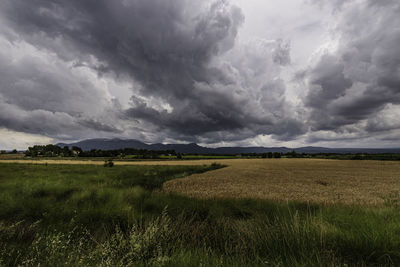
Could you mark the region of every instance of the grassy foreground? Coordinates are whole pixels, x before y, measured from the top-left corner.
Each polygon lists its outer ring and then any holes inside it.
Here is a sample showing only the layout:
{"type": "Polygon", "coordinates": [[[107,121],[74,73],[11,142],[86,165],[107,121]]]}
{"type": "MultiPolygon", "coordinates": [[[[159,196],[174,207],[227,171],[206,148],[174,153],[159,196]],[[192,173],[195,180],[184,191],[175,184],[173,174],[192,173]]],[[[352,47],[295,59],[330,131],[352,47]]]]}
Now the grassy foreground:
{"type": "Polygon", "coordinates": [[[160,192],[163,181],[220,168],[222,166],[116,166],[112,168],[87,165],[52,165],[0,164],[0,265],[10,266],[127,266],[325,266],[400,265],[400,211],[396,201],[387,202],[384,206],[370,207],[335,205],[310,205],[298,203],[285,204],[264,200],[238,199],[196,199],[160,192]]]}

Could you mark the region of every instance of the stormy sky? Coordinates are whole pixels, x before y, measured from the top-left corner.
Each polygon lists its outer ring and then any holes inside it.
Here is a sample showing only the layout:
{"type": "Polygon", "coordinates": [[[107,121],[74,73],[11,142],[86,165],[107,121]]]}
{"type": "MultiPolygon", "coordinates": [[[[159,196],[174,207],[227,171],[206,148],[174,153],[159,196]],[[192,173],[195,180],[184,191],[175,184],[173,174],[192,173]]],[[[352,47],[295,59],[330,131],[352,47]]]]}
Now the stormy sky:
{"type": "Polygon", "coordinates": [[[0,0],[0,149],[25,149],[28,145],[93,138],[134,138],[150,143],[160,142],[173,143],[195,142],[208,146],[224,146],[228,145],[259,146],[400,147],[400,2],[396,0],[284,0],[278,1],[252,0],[0,0]]]}

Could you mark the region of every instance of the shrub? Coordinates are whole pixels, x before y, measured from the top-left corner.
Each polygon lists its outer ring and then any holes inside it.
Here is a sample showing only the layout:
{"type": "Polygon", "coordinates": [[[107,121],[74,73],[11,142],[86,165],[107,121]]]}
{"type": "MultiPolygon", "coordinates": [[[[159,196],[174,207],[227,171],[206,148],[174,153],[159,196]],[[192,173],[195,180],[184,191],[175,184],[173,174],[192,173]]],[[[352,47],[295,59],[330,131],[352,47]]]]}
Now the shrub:
{"type": "Polygon", "coordinates": [[[105,161],[103,166],[106,167],[113,167],[114,165],[114,163],[112,159],[107,160],[105,161]]]}

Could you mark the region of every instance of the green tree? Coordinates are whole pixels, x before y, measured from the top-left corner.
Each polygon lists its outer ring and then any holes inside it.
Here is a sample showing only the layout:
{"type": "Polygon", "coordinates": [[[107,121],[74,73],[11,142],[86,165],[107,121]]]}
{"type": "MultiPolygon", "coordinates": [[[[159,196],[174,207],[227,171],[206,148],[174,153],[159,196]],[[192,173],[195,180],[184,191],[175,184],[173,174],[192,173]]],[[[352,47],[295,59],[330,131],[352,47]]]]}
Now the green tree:
{"type": "Polygon", "coordinates": [[[68,146],[64,146],[62,152],[63,156],[66,157],[71,156],[71,151],[68,146]]]}
{"type": "Polygon", "coordinates": [[[295,150],[293,150],[289,153],[288,153],[291,158],[296,158],[297,156],[297,154],[295,150]]]}
{"type": "Polygon", "coordinates": [[[73,155],[77,155],[77,156],[83,152],[81,148],[76,146],[73,146],[72,149],[72,153],[73,155]]]}

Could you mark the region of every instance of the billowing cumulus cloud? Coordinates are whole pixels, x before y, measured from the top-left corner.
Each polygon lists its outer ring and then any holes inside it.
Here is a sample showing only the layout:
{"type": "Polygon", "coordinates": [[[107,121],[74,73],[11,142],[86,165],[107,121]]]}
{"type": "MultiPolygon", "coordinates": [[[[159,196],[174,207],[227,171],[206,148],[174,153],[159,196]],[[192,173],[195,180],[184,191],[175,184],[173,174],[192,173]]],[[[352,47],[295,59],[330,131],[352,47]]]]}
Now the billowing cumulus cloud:
{"type": "MultiPolygon", "coordinates": [[[[260,40],[247,44],[235,45],[239,29],[244,20],[241,9],[225,1],[167,1],[151,0],[142,1],[3,1],[1,5],[2,15],[8,25],[14,32],[13,38],[18,41],[22,40],[56,55],[59,60],[74,64],[67,73],[75,72],[74,66],[86,66],[103,74],[111,74],[129,80],[137,86],[132,86],[131,107],[118,114],[121,119],[133,121],[143,127],[151,125],[162,135],[182,140],[215,142],[223,139],[227,132],[236,133],[229,138],[237,140],[263,134],[274,134],[279,138],[290,138],[304,131],[299,121],[292,117],[285,101],[285,84],[280,78],[280,68],[290,63],[290,47],[289,42],[260,40]]],[[[13,97],[12,103],[28,111],[34,105],[49,112],[60,112],[76,121],[81,108],[104,108],[110,103],[100,103],[106,100],[93,85],[82,80],[75,81],[73,76],[66,77],[62,69],[55,75],[32,63],[28,64],[22,63],[17,75],[10,83],[18,90],[5,90],[3,97],[13,97]],[[40,69],[40,73],[29,73],[38,80],[24,82],[24,72],[40,69]],[[48,99],[46,103],[34,104],[42,99],[48,99]]],[[[118,127],[95,123],[93,119],[84,120],[87,114],[99,113],[92,110],[75,122],[80,126],[118,133],[118,127]]],[[[49,135],[55,131],[49,128],[49,135]]],[[[35,127],[27,127],[35,131],[35,127]]]]}
{"type": "Polygon", "coordinates": [[[218,61],[211,61],[207,67],[215,73],[211,76],[206,76],[207,80],[193,80],[193,84],[188,93],[190,97],[172,103],[173,110],[157,110],[148,106],[145,101],[135,99],[135,107],[131,108],[128,112],[132,118],[140,118],[158,125],[182,139],[194,141],[198,138],[206,142],[217,142],[225,140],[239,140],[261,134],[274,134],[279,138],[290,138],[303,132],[301,123],[292,118],[290,108],[285,99],[285,84],[280,78],[280,65],[285,65],[290,59],[287,53],[287,45],[283,45],[281,41],[254,40],[249,43],[241,45],[218,58],[218,61]]]}
{"type": "Polygon", "coordinates": [[[273,9],[293,17],[287,25],[278,24],[265,18],[262,24],[249,20],[260,35],[251,37],[245,11],[260,12],[255,18],[262,19],[263,13],[240,1],[209,0],[205,1],[181,0],[72,0],[68,1],[54,0],[1,0],[0,8],[0,126],[12,131],[38,134],[58,140],[104,137],[129,137],[151,142],[174,141],[186,141],[213,144],[226,142],[230,143],[251,144],[264,140],[308,144],[330,141],[365,139],[369,138],[394,140],[400,125],[393,114],[399,114],[400,96],[400,29],[400,4],[394,0],[308,1],[304,4],[289,0],[302,15],[295,15],[278,4],[259,2],[260,8],[275,5],[273,9]],[[323,14],[314,16],[310,11],[323,14]]]}
{"type": "Polygon", "coordinates": [[[304,104],[311,109],[310,124],[313,131],[324,130],[330,130],[336,132],[341,132],[347,129],[356,127],[360,135],[374,132],[379,129],[399,129],[398,124],[384,122],[392,119],[393,114],[399,114],[398,109],[394,109],[392,105],[400,104],[400,28],[400,2],[388,0],[382,1],[368,1],[353,1],[341,2],[335,7],[341,10],[335,12],[339,18],[335,33],[338,37],[338,44],[336,49],[323,53],[319,60],[307,73],[309,91],[304,104]]]}

